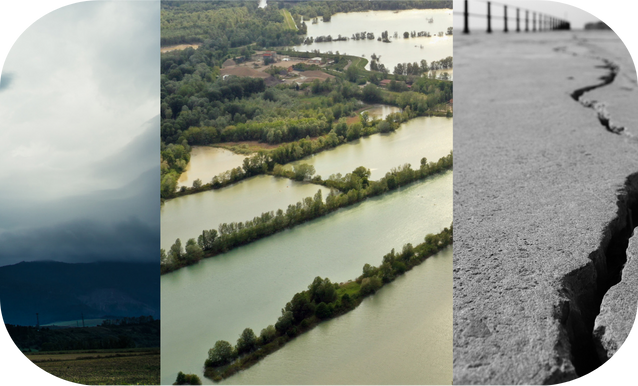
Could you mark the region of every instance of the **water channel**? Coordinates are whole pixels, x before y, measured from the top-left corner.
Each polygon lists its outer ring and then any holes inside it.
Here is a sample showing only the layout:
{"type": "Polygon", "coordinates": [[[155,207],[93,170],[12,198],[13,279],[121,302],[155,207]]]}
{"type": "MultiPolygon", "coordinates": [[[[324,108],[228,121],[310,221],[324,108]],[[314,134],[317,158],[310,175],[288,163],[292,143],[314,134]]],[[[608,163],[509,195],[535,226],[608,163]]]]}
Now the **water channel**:
{"type": "MultiPolygon", "coordinates": [[[[162,301],[162,384],[173,383],[178,371],[202,375],[203,363],[215,341],[222,339],[234,344],[244,328],[250,327],[258,334],[265,326],[275,323],[282,307],[298,292],[307,288],[315,276],[329,277],[332,281],[341,282],[359,276],[365,263],[379,265],[383,255],[393,248],[400,249],[407,242],[420,243],[426,233],[437,233],[452,222],[452,171],[403,188],[383,196],[374,198],[213,258],[204,260],[198,264],[163,276],[161,281],[162,301]]],[[[419,345],[402,348],[414,352],[435,350],[437,355],[445,355],[437,345],[423,347],[419,345]]],[[[308,352],[298,355],[301,363],[328,346],[308,346],[308,352]]],[[[441,343],[451,356],[451,340],[443,338],[441,343]]],[[[352,370],[345,361],[334,371],[347,372],[352,370]]],[[[391,372],[400,384],[402,369],[396,369],[391,372]]],[[[350,328],[351,334],[361,334],[355,325],[350,328]]],[[[436,330],[424,332],[434,337],[439,335],[436,330]]],[[[421,365],[411,370],[419,373],[423,371],[421,365]]],[[[433,313],[430,317],[439,319],[440,315],[433,313]]],[[[266,383],[266,379],[248,382],[266,383]]],[[[421,326],[430,323],[420,319],[421,326]]],[[[447,366],[451,372],[451,357],[447,366]]],[[[415,299],[422,296],[416,291],[415,299]]],[[[366,356],[365,350],[358,355],[366,356]]],[[[399,324],[406,320],[397,319],[399,324]]],[[[447,308],[451,314],[451,304],[447,308]]]]}
{"type": "Polygon", "coordinates": [[[289,179],[263,175],[259,175],[221,189],[207,191],[180,197],[166,201],[161,209],[161,248],[168,250],[178,237],[184,246],[189,237],[197,239],[203,230],[218,229],[219,224],[226,223],[247,221],[268,211],[286,210],[288,205],[296,203],[304,198],[314,196],[321,188],[324,199],[330,190],[318,185],[293,181],[289,179]]]}
{"type": "Polygon", "coordinates": [[[402,33],[414,31],[430,31],[433,35],[441,31],[445,33],[453,24],[452,9],[438,9],[436,10],[370,11],[364,12],[338,13],[332,16],[330,22],[322,22],[320,16],[318,24],[313,24],[311,20],[306,20],[307,30],[307,36],[317,37],[331,35],[334,39],[340,35],[350,38],[354,33],[366,31],[374,33],[375,39],[323,42],[297,46],[293,47],[298,51],[311,51],[318,50],[323,53],[329,51],[362,57],[369,60],[372,53],[380,57],[380,63],[384,64],[391,74],[397,63],[419,63],[424,58],[428,63],[443,59],[448,56],[452,56],[453,36],[416,37],[404,39],[402,33]],[[398,38],[391,38],[391,44],[375,40],[386,30],[393,36],[394,32],[398,33],[398,38]],[[430,18],[434,19],[432,23],[427,23],[430,18]]]}
{"type": "Polygon", "coordinates": [[[344,175],[352,171],[359,166],[364,166],[371,170],[371,179],[378,180],[394,167],[397,167],[409,162],[415,169],[419,167],[421,158],[426,157],[428,161],[436,161],[450,152],[453,148],[453,139],[452,118],[434,117],[418,117],[402,124],[394,133],[376,134],[350,142],[291,163],[291,165],[306,163],[314,166],[317,174],[326,179],[332,174],[340,173],[344,175]]]}

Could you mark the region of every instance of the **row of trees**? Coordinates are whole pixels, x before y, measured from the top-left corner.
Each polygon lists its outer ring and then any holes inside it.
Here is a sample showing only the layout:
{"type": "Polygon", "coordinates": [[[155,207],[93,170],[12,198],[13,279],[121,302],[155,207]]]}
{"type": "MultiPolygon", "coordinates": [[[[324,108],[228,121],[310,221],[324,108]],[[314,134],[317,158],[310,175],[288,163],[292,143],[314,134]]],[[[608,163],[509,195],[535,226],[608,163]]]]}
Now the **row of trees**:
{"type": "MultiPolygon", "coordinates": [[[[415,62],[411,63],[398,63],[394,68],[393,74],[398,75],[412,75],[419,76],[430,71],[434,71],[444,69],[448,69],[453,68],[453,57],[449,56],[445,58],[437,61],[433,61],[428,65],[427,60],[421,60],[420,63],[415,62]]],[[[371,68],[372,70],[372,63],[371,68]]]]}
{"type": "MultiPolygon", "coordinates": [[[[399,104],[405,107],[404,112],[390,114],[383,120],[370,118],[366,111],[360,115],[360,121],[347,125],[344,119],[332,127],[330,133],[312,140],[305,138],[278,147],[269,151],[261,150],[252,156],[245,159],[242,166],[224,172],[212,178],[211,182],[205,183],[200,180],[196,180],[191,188],[183,186],[179,191],[175,191],[178,177],[178,173],[170,173],[162,177],[161,194],[164,199],[196,193],[211,189],[219,189],[253,176],[267,173],[296,179],[295,173],[282,172],[281,167],[276,171],[275,166],[289,163],[337,146],[346,142],[377,133],[386,133],[396,130],[400,124],[419,115],[425,114],[432,102],[414,92],[408,97],[404,96],[392,99],[392,104],[399,104]],[[415,105],[415,109],[411,109],[411,105],[415,105]]],[[[373,103],[376,99],[373,95],[380,95],[381,90],[372,83],[362,89],[366,99],[373,103]]],[[[200,131],[200,128],[189,128],[189,132],[200,131]]],[[[385,100],[381,97],[381,102],[385,100]]]]}
{"type": "Polygon", "coordinates": [[[208,357],[205,361],[205,375],[215,381],[219,381],[251,366],[286,343],[292,338],[311,329],[322,321],[347,313],[358,306],[365,297],[373,294],[383,286],[453,243],[453,225],[443,229],[440,233],[426,235],[423,242],[415,246],[408,244],[404,245],[402,251],[398,253],[393,249],[383,257],[382,262],[378,267],[365,264],[362,275],[355,280],[340,284],[331,282],[328,278],[316,277],[306,290],[295,294],[282,310],[282,314],[274,325],[269,325],[257,336],[252,329],[246,327],[240,335],[235,346],[224,340],[218,340],[208,353],[208,357]]]}
{"type": "Polygon", "coordinates": [[[409,163],[393,169],[378,181],[369,181],[370,171],[362,166],[343,176],[336,174],[325,180],[315,177],[312,181],[332,188],[324,202],[321,189],[312,197],[307,197],[294,205],[289,205],[285,211],[281,209],[263,213],[259,216],[245,222],[221,223],[217,229],[205,230],[196,241],[193,237],[187,241],[186,247],[182,248],[181,240],[177,239],[167,253],[163,248],[160,252],[162,273],[166,273],[197,262],[203,258],[219,254],[268,236],[283,230],[322,216],[338,209],[346,207],[362,201],[369,197],[376,196],[432,175],[446,171],[453,167],[453,152],[435,162],[429,162],[423,157],[419,169],[413,169],[409,163]]]}

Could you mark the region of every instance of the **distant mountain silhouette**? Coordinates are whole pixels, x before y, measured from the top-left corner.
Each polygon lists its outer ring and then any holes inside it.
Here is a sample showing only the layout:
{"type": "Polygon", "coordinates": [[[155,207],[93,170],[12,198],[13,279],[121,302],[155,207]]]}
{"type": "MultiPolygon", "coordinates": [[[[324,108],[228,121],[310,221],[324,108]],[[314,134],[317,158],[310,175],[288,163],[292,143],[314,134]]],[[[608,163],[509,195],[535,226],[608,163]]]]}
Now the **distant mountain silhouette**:
{"type": "Polygon", "coordinates": [[[160,278],[159,263],[102,262],[74,264],[48,261],[24,262],[13,265],[0,267],[0,307],[5,324],[36,325],[36,312],[41,325],[55,322],[81,319],[82,315],[85,319],[100,318],[107,316],[133,316],[150,315],[159,320],[160,315],[160,278]]]}

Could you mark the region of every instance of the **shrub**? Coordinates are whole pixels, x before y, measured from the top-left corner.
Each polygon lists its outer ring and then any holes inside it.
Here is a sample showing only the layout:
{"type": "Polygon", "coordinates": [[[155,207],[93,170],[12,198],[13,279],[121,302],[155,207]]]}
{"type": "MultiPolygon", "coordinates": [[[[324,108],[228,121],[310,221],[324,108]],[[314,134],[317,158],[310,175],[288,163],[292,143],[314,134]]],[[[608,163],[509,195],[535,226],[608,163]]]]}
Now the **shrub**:
{"type": "Polygon", "coordinates": [[[326,303],[322,302],[317,305],[315,312],[315,314],[318,318],[323,319],[330,318],[328,317],[332,316],[332,312],[326,303]]]}

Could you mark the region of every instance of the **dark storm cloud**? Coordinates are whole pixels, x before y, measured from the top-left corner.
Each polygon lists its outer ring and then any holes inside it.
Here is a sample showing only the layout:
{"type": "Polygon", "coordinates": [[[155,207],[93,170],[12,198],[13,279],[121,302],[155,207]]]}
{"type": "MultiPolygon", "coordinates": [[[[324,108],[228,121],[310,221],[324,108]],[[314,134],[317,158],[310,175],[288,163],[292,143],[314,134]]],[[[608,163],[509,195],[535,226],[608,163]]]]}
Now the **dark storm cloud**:
{"type": "Polygon", "coordinates": [[[104,159],[95,163],[93,173],[101,178],[114,179],[128,182],[142,170],[146,170],[159,165],[160,133],[159,134],[160,121],[160,117],[156,116],[143,125],[143,132],[131,140],[125,147],[104,159]]]}
{"type": "Polygon", "coordinates": [[[2,76],[0,79],[0,93],[4,90],[9,88],[14,79],[14,75],[11,73],[4,73],[6,74],[2,74],[2,76]]]}
{"type": "Polygon", "coordinates": [[[143,222],[139,218],[134,217],[114,223],[106,223],[94,220],[76,220],[47,227],[33,228],[9,231],[0,234],[0,256],[2,256],[2,265],[9,265],[24,261],[52,260],[72,263],[102,261],[141,261],[152,262],[158,260],[159,234],[156,226],[143,222]]]}

